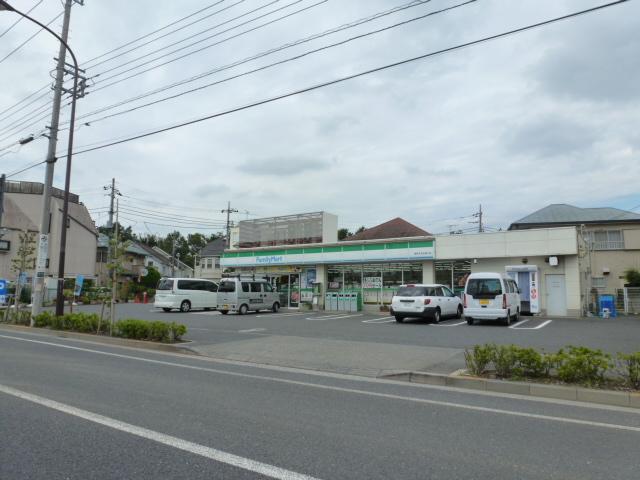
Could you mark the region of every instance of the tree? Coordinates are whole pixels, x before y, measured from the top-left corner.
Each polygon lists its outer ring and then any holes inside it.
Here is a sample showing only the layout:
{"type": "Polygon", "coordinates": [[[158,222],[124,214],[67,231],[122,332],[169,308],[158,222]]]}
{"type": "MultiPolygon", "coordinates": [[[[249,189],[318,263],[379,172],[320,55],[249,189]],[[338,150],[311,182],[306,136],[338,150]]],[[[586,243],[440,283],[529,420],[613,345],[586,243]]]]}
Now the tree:
{"type": "Polygon", "coordinates": [[[628,284],[628,286],[633,287],[640,287],[640,271],[636,269],[630,268],[625,271],[625,278],[628,284]]]}
{"type": "Polygon", "coordinates": [[[348,237],[352,235],[352,233],[346,228],[342,228],[338,230],[338,240],[341,241],[345,240],[348,237]]]}
{"type": "MultiPolygon", "coordinates": [[[[16,286],[14,304],[16,309],[14,318],[19,319],[19,312],[20,298],[23,286],[21,280],[22,274],[34,268],[35,256],[35,234],[25,230],[19,234],[19,246],[16,253],[16,257],[11,260],[11,269],[16,275],[16,286]]],[[[7,313],[4,318],[8,317],[9,308],[7,308],[7,313]]]]}
{"type": "Polygon", "coordinates": [[[161,277],[160,272],[152,266],[147,267],[148,274],[146,276],[142,277],[141,282],[144,287],[152,289],[155,289],[161,277]]]}
{"type": "Polygon", "coordinates": [[[98,232],[110,236],[115,231],[115,227],[116,223],[118,224],[119,238],[123,241],[133,241],[137,239],[136,234],[132,230],[131,226],[124,227],[123,225],[118,222],[114,222],[114,228],[109,228],[106,226],[102,226],[98,227],[98,232]]]}

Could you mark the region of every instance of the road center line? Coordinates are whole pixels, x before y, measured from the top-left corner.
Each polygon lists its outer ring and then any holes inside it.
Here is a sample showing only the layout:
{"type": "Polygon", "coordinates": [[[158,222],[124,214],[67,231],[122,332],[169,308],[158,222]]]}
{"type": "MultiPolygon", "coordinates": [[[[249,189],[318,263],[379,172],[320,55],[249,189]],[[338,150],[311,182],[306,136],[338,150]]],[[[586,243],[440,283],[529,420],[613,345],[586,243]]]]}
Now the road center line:
{"type": "Polygon", "coordinates": [[[81,409],[46,398],[19,390],[0,384],[0,392],[70,415],[117,430],[200,456],[219,462],[276,479],[289,480],[318,480],[313,477],[229,453],[166,434],[120,421],[115,419],[81,409]]]}
{"type": "Polygon", "coordinates": [[[60,344],[5,335],[0,335],[0,338],[4,338],[44,345],[114,357],[134,360],[147,363],[163,365],[244,378],[288,384],[325,390],[329,390],[388,399],[405,401],[423,404],[455,408],[472,411],[527,418],[585,426],[605,428],[615,430],[630,431],[640,433],[640,427],[566,418],[508,410],[451,402],[404,396],[400,395],[369,391],[352,388],[340,387],[287,379],[228,371],[171,362],[140,357],[60,344]]]}

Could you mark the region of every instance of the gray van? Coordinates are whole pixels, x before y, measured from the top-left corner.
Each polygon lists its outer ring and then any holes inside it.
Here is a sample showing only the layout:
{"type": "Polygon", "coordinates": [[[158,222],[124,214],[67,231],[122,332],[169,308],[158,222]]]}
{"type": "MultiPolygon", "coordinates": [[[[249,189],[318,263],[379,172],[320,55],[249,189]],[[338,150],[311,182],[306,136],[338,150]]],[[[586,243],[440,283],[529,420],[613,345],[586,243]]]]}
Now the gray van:
{"type": "Polygon", "coordinates": [[[234,277],[222,278],[218,287],[217,300],[217,309],[223,314],[230,312],[236,312],[241,315],[245,314],[250,311],[270,310],[274,312],[278,312],[280,305],[280,301],[279,294],[267,280],[261,279],[247,279],[234,277]]]}

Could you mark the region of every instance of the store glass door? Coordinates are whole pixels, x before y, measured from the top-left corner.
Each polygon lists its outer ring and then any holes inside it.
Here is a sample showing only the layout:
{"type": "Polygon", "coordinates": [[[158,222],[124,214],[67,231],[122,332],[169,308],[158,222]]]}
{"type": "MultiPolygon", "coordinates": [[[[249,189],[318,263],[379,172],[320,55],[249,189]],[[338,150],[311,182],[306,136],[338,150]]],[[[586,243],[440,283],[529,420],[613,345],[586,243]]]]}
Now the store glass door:
{"type": "Polygon", "coordinates": [[[298,308],[300,300],[300,274],[290,274],[289,277],[289,308],[298,308]]]}

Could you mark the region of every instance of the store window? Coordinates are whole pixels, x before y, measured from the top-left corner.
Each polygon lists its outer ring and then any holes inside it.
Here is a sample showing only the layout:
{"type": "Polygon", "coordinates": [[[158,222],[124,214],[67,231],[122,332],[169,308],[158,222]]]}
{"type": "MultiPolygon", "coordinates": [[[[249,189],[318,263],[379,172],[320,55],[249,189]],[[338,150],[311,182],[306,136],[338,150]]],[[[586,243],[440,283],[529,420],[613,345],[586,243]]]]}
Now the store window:
{"type": "Polygon", "coordinates": [[[421,263],[412,263],[410,264],[403,264],[403,283],[408,284],[423,283],[423,267],[421,263]]]}
{"type": "Polygon", "coordinates": [[[329,266],[327,270],[327,291],[338,291],[342,290],[343,284],[343,270],[342,266],[329,266]]]}

